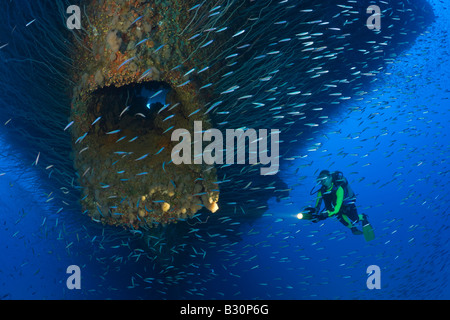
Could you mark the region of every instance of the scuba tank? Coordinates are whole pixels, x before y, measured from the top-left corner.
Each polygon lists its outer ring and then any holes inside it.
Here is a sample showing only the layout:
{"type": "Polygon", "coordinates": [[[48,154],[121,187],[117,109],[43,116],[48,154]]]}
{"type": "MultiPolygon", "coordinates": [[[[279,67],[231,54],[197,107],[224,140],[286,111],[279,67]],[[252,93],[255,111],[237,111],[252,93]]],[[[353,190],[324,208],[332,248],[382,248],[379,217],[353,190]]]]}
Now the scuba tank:
{"type": "Polygon", "coordinates": [[[341,171],[336,171],[331,174],[333,183],[337,189],[340,185],[343,188],[344,192],[344,198],[343,203],[346,204],[351,204],[355,202],[356,200],[356,196],[349,184],[347,179],[346,179],[341,171]]]}
{"type": "MultiPolygon", "coordinates": [[[[335,171],[331,173],[331,174],[334,187],[336,189],[340,186],[343,188],[344,192],[344,204],[351,204],[355,202],[356,200],[356,195],[353,191],[349,184],[347,179],[346,179],[341,171],[335,171]]],[[[321,190],[321,187],[317,188],[320,184],[321,183],[317,183],[310,191],[310,195],[314,195],[315,194],[321,190]]]]}

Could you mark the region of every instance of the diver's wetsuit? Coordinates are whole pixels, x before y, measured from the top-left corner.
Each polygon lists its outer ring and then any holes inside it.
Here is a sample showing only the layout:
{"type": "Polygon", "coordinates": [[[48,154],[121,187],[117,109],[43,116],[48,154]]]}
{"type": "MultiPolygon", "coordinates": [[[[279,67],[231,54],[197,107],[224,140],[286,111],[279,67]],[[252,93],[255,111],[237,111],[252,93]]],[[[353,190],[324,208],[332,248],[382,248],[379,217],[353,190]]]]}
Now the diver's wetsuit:
{"type": "Polygon", "coordinates": [[[363,215],[358,215],[356,207],[354,203],[354,199],[344,199],[344,189],[340,186],[335,187],[334,182],[329,189],[322,187],[319,191],[317,196],[316,205],[316,209],[320,209],[321,203],[323,198],[325,207],[328,212],[328,217],[336,215],[339,221],[347,227],[352,228],[359,220],[364,218],[363,215]]]}

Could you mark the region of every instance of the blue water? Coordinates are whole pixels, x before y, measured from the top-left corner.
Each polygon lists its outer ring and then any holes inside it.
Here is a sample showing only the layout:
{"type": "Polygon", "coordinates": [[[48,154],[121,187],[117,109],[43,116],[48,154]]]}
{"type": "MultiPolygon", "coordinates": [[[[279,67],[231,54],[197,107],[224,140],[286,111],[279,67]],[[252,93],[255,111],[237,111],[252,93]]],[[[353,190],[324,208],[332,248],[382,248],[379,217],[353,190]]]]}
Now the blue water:
{"type": "Polygon", "coordinates": [[[94,225],[89,218],[80,214],[81,210],[75,202],[58,211],[63,206],[60,185],[42,180],[42,173],[26,159],[27,148],[19,148],[3,137],[9,126],[3,126],[0,133],[0,298],[7,299],[313,299],[449,299],[449,205],[450,105],[449,16],[448,3],[431,0],[437,19],[424,34],[419,35],[414,44],[401,54],[378,75],[366,93],[349,101],[317,127],[311,128],[310,139],[296,150],[298,157],[283,161],[279,176],[292,190],[289,198],[277,202],[273,197],[265,214],[251,224],[242,224],[238,240],[217,238],[202,239],[205,251],[192,249],[191,255],[174,265],[173,272],[165,266],[155,265],[151,259],[125,244],[137,241],[124,231],[94,225]],[[362,236],[355,236],[335,219],[328,219],[315,224],[297,219],[295,215],[306,206],[314,204],[314,197],[309,195],[319,171],[325,168],[343,171],[357,195],[358,212],[367,214],[376,234],[376,239],[366,243],[362,236]],[[69,290],[66,285],[68,265],[78,265],[81,269],[81,290],[69,290]],[[378,265],[381,271],[381,289],[368,290],[366,269],[371,265],[378,265]]]}

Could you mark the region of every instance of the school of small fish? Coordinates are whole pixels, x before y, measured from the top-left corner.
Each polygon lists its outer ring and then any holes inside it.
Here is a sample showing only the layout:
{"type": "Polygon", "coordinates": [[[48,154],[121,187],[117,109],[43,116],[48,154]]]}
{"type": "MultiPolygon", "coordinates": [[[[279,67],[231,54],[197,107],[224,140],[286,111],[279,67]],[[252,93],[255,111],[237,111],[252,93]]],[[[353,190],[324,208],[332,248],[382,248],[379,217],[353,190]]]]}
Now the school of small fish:
{"type": "MultiPolygon", "coordinates": [[[[321,232],[323,224],[299,226],[284,215],[270,210],[273,197],[290,211],[311,199],[294,199],[290,193],[313,182],[319,162],[328,166],[343,165],[353,181],[381,190],[395,186],[412,190],[401,202],[418,201],[407,173],[432,165],[425,154],[414,164],[392,163],[392,180],[382,181],[367,177],[376,165],[373,154],[380,155],[384,146],[384,158],[403,153],[405,161],[426,150],[441,154],[441,166],[419,178],[413,185],[449,175],[444,163],[448,158],[448,146],[437,144],[438,137],[430,137],[436,144],[423,147],[402,143],[399,148],[395,135],[418,135],[413,121],[428,124],[431,106],[415,104],[412,98],[402,104],[415,106],[409,109],[393,105],[397,97],[386,98],[392,91],[372,88],[381,81],[389,81],[389,72],[404,73],[409,83],[425,72],[413,64],[414,74],[395,69],[401,54],[430,23],[429,12],[410,1],[379,1],[383,16],[381,32],[366,28],[368,1],[270,1],[139,1],[137,5],[127,1],[101,0],[83,8],[86,19],[83,32],[74,33],[68,56],[61,59],[72,72],[58,78],[62,84],[72,86],[70,109],[55,122],[38,120],[52,118],[49,110],[41,109],[36,117],[40,129],[30,163],[33,168],[41,168],[47,178],[61,182],[61,187],[45,196],[45,204],[54,208],[55,215],[41,217],[38,228],[43,240],[56,235],[57,243],[47,254],[60,250],[88,264],[94,262],[100,266],[101,274],[96,287],[87,293],[87,297],[101,294],[120,297],[122,288],[136,291],[139,297],[178,298],[247,298],[254,293],[240,286],[244,278],[257,274],[255,286],[260,298],[299,297],[316,299],[331,281],[331,276],[315,277],[310,275],[313,261],[334,242],[351,244],[347,230],[321,232]],[[193,121],[203,121],[203,129],[276,128],[280,130],[280,155],[282,167],[291,175],[271,177],[259,176],[260,165],[174,165],[171,160],[171,133],[178,128],[193,129],[193,121]],[[282,274],[268,278],[272,264],[285,266],[293,281],[286,282],[282,274]],[[352,144],[352,150],[343,146],[330,152],[324,146],[338,138],[352,144]],[[359,115],[352,123],[359,123],[345,138],[339,125],[352,118],[359,115]],[[55,128],[54,146],[50,152],[44,142],[50,126],[55,128]],[[395,131],[390,127],[405,120],[408,126],[395,131]],[[72,157],[56,152],[70,147],[72,157]],[[338,116],[343,107],[347,117],[338,116]],[[366,146],[373,143],[370,152],[366,146]]],[[[428,229],[417,222],[406,228],[400,219],[387,215],[379,236],[384,245],[399,245],[398,234],[407,234],[406,244],[413,247],[421,237],[420,232],[429,237],[428,229]]],[[[339,264],[339,281],[357,282],[354,270],[366,256],[355,250],[347,250],[338,258],[321,256],[318,263],[324,265],[335,259],[339,264]]],[[[28,131],[17,124],[23,119],[30,118],[29,111],[19,111],[6,117],[4,127],[28,136],[28,131]]],[[[38,28],[46,23],[42,17],[36,16],[27,21],[20,30],[38,28]]],[[[424,198],[421,205],[436,213],[443,208],[431,205],[432,199],[424,198]]],[[[29,241],[21,230],[8,230],[14,238],[29,241]]],[[[448,211],[448,191],[436,191],[435,197],[443,198],[448,211]]],[[[0,40],[0,57],[13,46],[0,40]]],[[[50,57],[43,61],[56,74],[64,72],[51,64],[50,57]]],[[[27,213],[22,208],[15,224],[19,225],[27,213]]],[[[379,261],[390,261],[390,253],[381,253],[379,261]]],[[[373,211],[379,206],[371,202],[363,210],[373,211]]],[[[394,260],[410,260],[399,251],[394,260]]],[[[447,137],[444,124],[439,124],[441,136],[447,137]]],[[[35,268],[35,275],[42,274],[41,268],[35,268]]],[[[354,291],[352,298],[364,293],[354,291]]]]}

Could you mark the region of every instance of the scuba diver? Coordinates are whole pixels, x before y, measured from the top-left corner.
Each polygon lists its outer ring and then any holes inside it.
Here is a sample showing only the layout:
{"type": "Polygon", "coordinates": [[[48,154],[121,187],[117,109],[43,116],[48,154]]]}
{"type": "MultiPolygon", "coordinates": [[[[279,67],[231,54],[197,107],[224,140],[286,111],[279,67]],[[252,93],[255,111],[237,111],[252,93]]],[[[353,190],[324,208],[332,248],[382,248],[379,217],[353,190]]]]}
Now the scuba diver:
{"type": "Polygon", "coordinates": [[[335,216],[344,225],[349,228],[354,235],[359,235],[363,234],[367,242],[373,240],[375,236],[372,228],[367,219],[366,214],[357,214],[357,209],[355,204],[356,196],[350,187],[348,182],[341,172],[337,171],[332,173],[327,170],[322,170],[319,175],[317,182],[322,186],[317,191],[313,192],[314,188],[310,192],[311,195],[317,193],[316,203],[315,207],[309,207],[296,216],[300,219],[310,220],[314,223],[324,219],[335,216]],[[355,225],[361,221],[363,229],[362,233],[355,225]],[[320,211],[323,201],[325,209],[320,211]]]}

